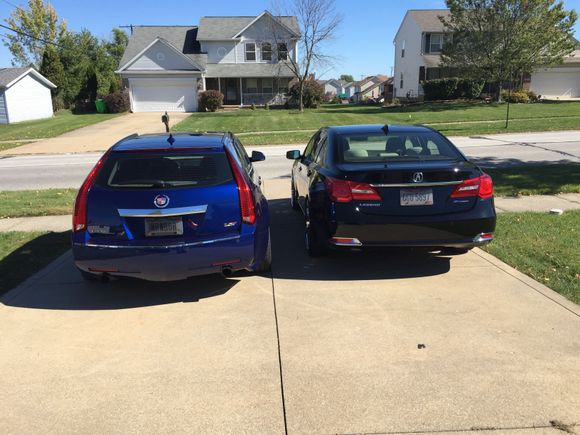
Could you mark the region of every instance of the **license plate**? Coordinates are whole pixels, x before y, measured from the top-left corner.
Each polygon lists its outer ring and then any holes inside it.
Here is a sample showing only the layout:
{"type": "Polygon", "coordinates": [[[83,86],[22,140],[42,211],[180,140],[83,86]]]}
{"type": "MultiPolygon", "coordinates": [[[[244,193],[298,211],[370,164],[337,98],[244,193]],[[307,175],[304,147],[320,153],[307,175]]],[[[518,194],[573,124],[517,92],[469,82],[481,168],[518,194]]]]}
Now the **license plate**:
{"type": "Polygon", "coordinates": [[[145,236],[148,237],[162,236],[175,235],[183,235],[183,222],[181,218],[176,218],[174,219],[145,219],[145,236]]]}
{"type": "Polygon", "coordinates": [[[433,193],[432,189],[426,188],[415,188],[411,189],[401,189],[400,194],[400,206],[422,206],[433,205],[433,193]]]}

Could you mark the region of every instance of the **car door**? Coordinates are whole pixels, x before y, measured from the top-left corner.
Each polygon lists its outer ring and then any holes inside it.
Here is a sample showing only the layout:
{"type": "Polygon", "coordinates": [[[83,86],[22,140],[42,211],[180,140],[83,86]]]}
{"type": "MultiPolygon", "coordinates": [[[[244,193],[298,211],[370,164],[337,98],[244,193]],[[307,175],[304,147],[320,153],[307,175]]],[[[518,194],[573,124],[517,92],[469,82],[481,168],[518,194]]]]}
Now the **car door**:
{"type": "Polygon", "coordinates": [[[304,210],[305,198],[308,196],[309,186],[308,172],[313,159],[313,152],[319,140],[321,131],[318,131],[310,140],[302,156],[297,162],[295,166],[294,177],[294,181],[298,197],[298,202],[304,210]]]}

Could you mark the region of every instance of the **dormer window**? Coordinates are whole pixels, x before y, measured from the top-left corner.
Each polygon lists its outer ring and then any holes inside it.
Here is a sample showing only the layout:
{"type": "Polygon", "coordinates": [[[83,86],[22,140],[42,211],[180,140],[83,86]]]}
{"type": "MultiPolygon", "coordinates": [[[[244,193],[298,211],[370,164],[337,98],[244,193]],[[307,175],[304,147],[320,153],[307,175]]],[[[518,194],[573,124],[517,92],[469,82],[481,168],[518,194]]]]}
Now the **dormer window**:
{"type": "Polygon", "coordinates": [[[256,61],[256,44],[254,43],[246,43],[245,46],[245,60],[248,61],[256,61]]]}
{"type": "Polygon", "coordinates": [[[272,59],[272,48],[271,43],[267,42],[263,42],[261,46],[262,52],[262,60],[265,61],[271,61],[272,59]]]}
{"type": "Polygon", "coordinates": [[[287,44],[285,43],[279,43],[277,44],[278,56],[278,60],[287,60],[288,58],[288,51],[287,44]]]}

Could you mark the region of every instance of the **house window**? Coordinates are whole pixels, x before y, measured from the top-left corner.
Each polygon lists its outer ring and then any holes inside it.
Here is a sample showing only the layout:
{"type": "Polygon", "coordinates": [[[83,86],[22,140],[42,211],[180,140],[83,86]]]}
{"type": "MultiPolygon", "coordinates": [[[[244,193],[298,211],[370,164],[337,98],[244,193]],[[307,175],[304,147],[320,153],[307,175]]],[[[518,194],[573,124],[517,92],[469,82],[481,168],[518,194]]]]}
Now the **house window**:
{"type": "Polygon", "coordinates": [[[431,53],[441,53],[443,45],[443,35],[441,34],[431,34],[430,36],[429,51],[431,53]]]}
{"type": "Polygon", "coordinates": [[[405,56],[405,40],[402,41],[401,50],[401,57],[404,58],[405,56]]]}
{"type": "Polygon", "coordinates": [[[272,59],[272,48],[271,43],[267,42],[263,42],[261,46],[262,50],[262,60],[265,61],[271,61],[272,59]]]}
{"type": "Polygon", "coordinates": [[[288,92],[289,84],[290,79],[286,78],[280,78],[278,79],[277,80],[278,92],[281,93],[286,93],[288,92]]]}
{"type": "Polygon", "coordinates": [[[278,59],[281,60],[287,60],[288,58],[288,51],[287,44],[285,43],[278,43],[277,45],[278,55],[278,59]]]}
{"type": "Polygon", "coordinates": [[[257,79],[253,78],[247,78],[249,79],[245,79],[245,93],[257,93],[258,91],[258,86],[257,79]]]}
{"type": "Polygon", "coordinates": [[[254,43],[246,43],[245,46],[245,60],[248,61],[256,61],[256,44],[254,43]]]}
{"type": "Polygon", "coordinates": [[[403,89],[403,83],[404,85],[403,77],[403,73],[400,73],[400,88],[403,89]]]}
{"type": "Polygon", "coordinates": [[[273,79],[271,78],[263,78],[262,81],[262,93],[267,94],[272,94],[273,92],[273,79]]]}

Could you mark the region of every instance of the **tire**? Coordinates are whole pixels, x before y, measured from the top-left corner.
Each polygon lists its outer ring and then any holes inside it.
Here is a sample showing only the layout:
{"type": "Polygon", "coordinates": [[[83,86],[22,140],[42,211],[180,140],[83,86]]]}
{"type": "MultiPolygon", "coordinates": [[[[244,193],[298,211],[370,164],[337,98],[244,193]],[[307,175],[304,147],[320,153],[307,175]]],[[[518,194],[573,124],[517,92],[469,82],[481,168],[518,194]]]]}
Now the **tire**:
{"type": "Polygon", "coordinates": [[[254,271],[257,273],[265,273],[271,271],[272,259],[271,238],[270,234],[270,230],[268,230],[268,241],[266,251],[266,255],[263,261],[256,267],[254,271]]]}
{"type": "Polygon", "coordinates": [[[305,228],[305,245],[308,255],[312,257],[318,257],[326,255],[328,252],[328,247],[321,228],[319,224],[310,220],[310,215],[309,206],[308,203],[306,207],[305,228]]]}
{"type": "Polygon", "coordinates": [[[293,179],[291,182],[291,194],[290,203],[293,210],[299,210],[300,208],[299,204],[298,203],[298,198],[296,190],[294,184],[293,179]]]}

